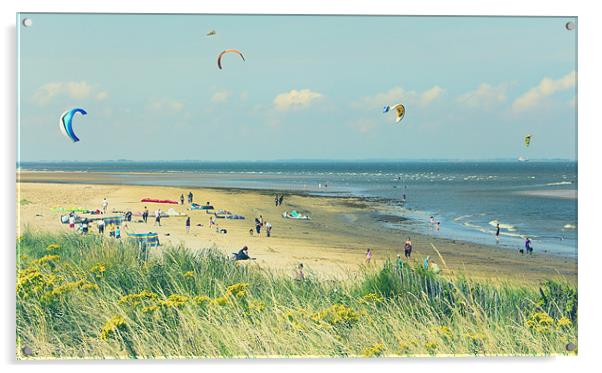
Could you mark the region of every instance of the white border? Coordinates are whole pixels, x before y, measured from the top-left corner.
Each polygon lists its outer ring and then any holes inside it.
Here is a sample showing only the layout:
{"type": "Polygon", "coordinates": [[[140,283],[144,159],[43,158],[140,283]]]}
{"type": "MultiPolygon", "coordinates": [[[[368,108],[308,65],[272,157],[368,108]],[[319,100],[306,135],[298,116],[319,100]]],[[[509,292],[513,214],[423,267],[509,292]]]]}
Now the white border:
{"type": "Polygon", "coordinates": [[[2,30],[2,87],[0,91],[3,120],[2,192],[5,210],[0,215],[3,261],[2,277],[4,301],[0,307],[3,321],[1,347],[5,368],[11,369],[78,372],[83,368],[91,371],[120,370],[142,364],[142,369],[154,372],[175,364],[175,369],[188,371],[234,369],[255,372],[289,371],[296,372],[319,369],[334,369],[348,371],[363,371],[367,369],[429,371],[453,368],[468,372],[488,370],[488,373],[542,369],[548,372],[586,371],[595,366],[602,323],[598,317],[601,307],[598,270],[602,248],[596,244],[596,229],[600,229],[600,176],[602,155],[600,151],[602,121],[600,115],[601,58],[600,37],[602,33],[602,13],[597,9],[595,1],[577,3],[576,0],[553,0],[541,1],[515,0],[479,1],[460,0],[456,1],[434,0],[430,1],[342,0],[308,0],[295,2],[259,0],[217,0],[193,3],[185,0],[148,0],[144,1],[106,0],[75,1],[71,0],[4,0],[0,2],[2,30]],[[15,220],[12,212],[16,210],[15,179],[16,99],[15,26],[16,14],[20,12],[121,12],[144,13],[257,13],[312,14],[394,14],[417,15],[520,15],[543,16],[578,16],[579,54],[579,202],[579,323],[579,358],[564,358],[528,359],[522,358],[472,359],[334,360],[293,360],[138,362],[110,362],[24,363],[14,361],[15,274],[14,270],[15,256],[14,252],[15,220]]]}

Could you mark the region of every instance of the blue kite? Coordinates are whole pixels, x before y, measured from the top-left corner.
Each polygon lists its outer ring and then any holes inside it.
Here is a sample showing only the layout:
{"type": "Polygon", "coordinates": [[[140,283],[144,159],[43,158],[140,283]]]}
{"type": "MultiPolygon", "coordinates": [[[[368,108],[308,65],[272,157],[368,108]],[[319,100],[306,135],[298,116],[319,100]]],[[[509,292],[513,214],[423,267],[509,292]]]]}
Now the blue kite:
{"type": "Polygon", "coordinates": [[[82,115],[87,115],[87,112],[83,109],[79,108],[75,108],[70,110],[66,111],[61,115],[59,123],[59,127],[61,131],[66,137],[70,139],[74,142],[78,142],[79,138],[74,134],[72,126],[73,117],[78,113],[82,115]]]}

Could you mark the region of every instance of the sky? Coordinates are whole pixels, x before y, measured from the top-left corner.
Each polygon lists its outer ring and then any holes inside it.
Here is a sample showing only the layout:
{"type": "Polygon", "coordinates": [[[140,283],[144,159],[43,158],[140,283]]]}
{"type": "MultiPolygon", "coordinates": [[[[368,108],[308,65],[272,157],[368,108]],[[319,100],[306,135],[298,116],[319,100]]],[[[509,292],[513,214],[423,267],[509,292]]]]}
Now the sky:
{"type": "Polygon", "coordinates": [[[520,156],[532,159],[576,159],[576,30],[568,31],[564,25],[574,18],[458,17],[273,16],[213,15],[20,14],[18,21],[18,161],[183,160],[218,161],[308,159],[515,159],[520,156]],[[74,118],[74,130],[81,141],[74,144],[59,131],[59,117],[65,110],[82,107],[89,115],[74,118]],[[394,113],[383,113],[383,106],[402,102],[406,108],[406,117],[397,125],[394,113]],[[224,56],[220,71],[215,59],[223,49],[240,49],[246,61],[231,53],[224,56]],[[24,28],[20,20],[30,18],[33,25],[24,28]],[[526,148],[523,139],[530,133],[532,144],[526,148]],[[211,30],[217,31],[215,36],[205,36],[211,30]]]}

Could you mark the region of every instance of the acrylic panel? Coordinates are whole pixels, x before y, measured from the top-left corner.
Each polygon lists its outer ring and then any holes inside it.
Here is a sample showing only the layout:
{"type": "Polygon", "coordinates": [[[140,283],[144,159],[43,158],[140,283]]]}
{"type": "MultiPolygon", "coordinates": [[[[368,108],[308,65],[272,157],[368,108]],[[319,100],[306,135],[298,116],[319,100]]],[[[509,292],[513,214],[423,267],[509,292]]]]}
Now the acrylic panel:
{"type": "Polygon", "coordinates": [[[571,355],[577,354],[577,17],[496,17],[95,14],[22,13],[17,15],[18,66],[16,355],[18,359],[332,357],[480,356],[571,355]]]}

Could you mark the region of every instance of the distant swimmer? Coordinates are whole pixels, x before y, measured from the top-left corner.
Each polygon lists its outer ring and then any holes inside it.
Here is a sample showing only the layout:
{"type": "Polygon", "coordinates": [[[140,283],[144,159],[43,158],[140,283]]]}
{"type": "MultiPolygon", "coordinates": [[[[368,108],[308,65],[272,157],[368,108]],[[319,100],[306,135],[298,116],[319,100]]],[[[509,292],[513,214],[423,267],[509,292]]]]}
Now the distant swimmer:
{"type": "Polygon", "coordinates": [[[500,227],[499,222],[496,227],[496,242],[499,243],[500,235],[500,227]]]}

